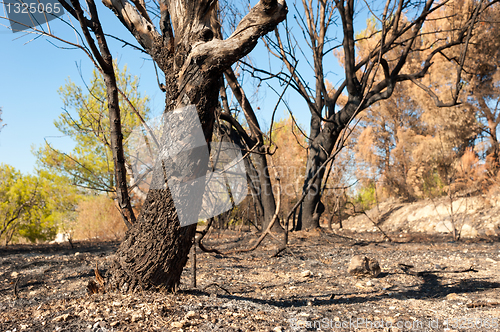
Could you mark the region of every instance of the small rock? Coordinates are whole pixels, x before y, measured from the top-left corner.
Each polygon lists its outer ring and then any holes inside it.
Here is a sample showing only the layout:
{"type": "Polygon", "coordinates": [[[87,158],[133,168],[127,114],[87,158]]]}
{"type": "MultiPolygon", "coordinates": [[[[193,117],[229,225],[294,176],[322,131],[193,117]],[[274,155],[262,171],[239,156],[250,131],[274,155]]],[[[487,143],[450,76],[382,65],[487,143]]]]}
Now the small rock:
{"type": "Polygon", "coordinates": [[[64,322],[71,318],[70,314],[65,314],[58,316],[52,319],[52,321],[57,322],[59,322],[64,321],[64,322]]]}
{"type": "Polygon", "coordinates": [[[381,269],[378,262],[376,260],[369,258],[365,256],[355,255],[351,260],[348,269],[349,274],[355,277],[370,277],[375,278],[381,273],[381,269]]]}
{"type": "Polygon", "coordinates": [[[114,301],[112,304],[112,306],[116,306],[117,307],[122,305],[123,304],[119,301],[114,301]]]}
{"type": "Polygon", "coordinates": [[[109,326],[114,327],[120,324],[120,321],[114,321],[109,324],[111,325],[109,326]]]}
{"type": "Polygon", "coordinates": [[[10,276],[14,278],[15,278],[20,274],[17,272],[12,272],[10,276]]]}
{"type": "Polygon", "coordinates": [[[190,319],[195,319],[199,318],[198,312],[197,314],[195,311],[190,311],[185,315],[185,319],[189,320],[190,319]]]}
{"type": "Polygon", "coordinates": [[[78,256],[81,254],[78,252],[77,252],[73,255],[78,256]]]}
{"type": "Polygon", "coordinates": [[[103,321],[99,321],[97,322],[93,325],[93,329],[104,328],[105,328],[105,322],[103,321]]]}
{"type": "Polygon", "coordinates": [[[134,322],[138,321],[143,319],[143,313],[139,311],[140,312],[134,312],[131,317],[131,321],[134,322]]]}
{"type": "Polygon", "coordinates": [[[302,272],[301,273],[301,277],[308,277],[312,276],[312,272],[310,270],[306,270],[302,272]]]}
{"type": "Polygon", "coordinates": [[[172,322],[171,325],[172,327],[177,328],[181,328],[183,327],[185,322],[184,321],[180,321],[178,322],[172,322]]]}
{"type": "Polygon", "coordinates": [[[284,328],[280,326],[278,326],[274,328],[273,331],[278,332],[283,332],[284,330],[284,328]]]}
{"type": "Polygon", "coordinates": [[[369,280],[369,281],[366,282],[366,286],[371,287],[375,286],[374,285],[373,282],[369,280]]]}

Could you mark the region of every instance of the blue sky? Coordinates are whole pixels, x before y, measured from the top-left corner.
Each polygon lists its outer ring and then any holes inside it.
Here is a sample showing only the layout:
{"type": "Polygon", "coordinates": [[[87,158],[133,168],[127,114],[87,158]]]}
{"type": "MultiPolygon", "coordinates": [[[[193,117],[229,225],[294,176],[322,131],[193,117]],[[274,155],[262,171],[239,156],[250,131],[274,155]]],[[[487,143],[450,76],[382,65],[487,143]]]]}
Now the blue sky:
{"type": "MultiPolygon", "coordinates": [[[[62,102],[57,91],[69,77],[77,84],[83,85],[80,72],[87,81],[93,69],[90,59],[80,50],[69,50],[57,48],[53,39],[44,37],[31,41],[32,35],[25,36],[21,33],[13,33],[4,27],[0,27],[0,44],[2,48],[0,55],[0,106],[3,110],[2,117],[6,125],[0,133],[0,163],[5,163],[13,166],[24,173],[33,172],[36,160],[31,151],[33,146],[37,147],[43,145],[45,138],[57,147],[69,152],[73,146],[72,140],[62,137],[52,122],[62,113],[62,102]]],[[[129,48],[122,48],[120,43],[110,41],[112,53],[122,67],[127,63],[132,73],[140,77],[140,91],[150,96],[152,110],[161,112],[164,102],[163,93],[158,89],[152,61],[144,59],[144,55],[129,48]]],[[[114,15],[106,8],[101,8],[103,22],[113,22],[105,25],[105,31],[130,36],[129,32],[124,29],[114,15]]],[[[65,37],[72,41],[76,40],[70,29],[59,22],[51,21],[51,28],[54,34],[65,37]]],[[[66,46],[61,43],[57,43],[58,46],[66,46]]],[[[7,24],[4,19],[0,23],[7,24]]]]}
{"type": "MultiPolygon", "coordinates": [[[[71,151],[73,144],[69,138],[65,137],[56,129],[53,123],[62,111],[62,102],[57,91],[69,77],[77,84],[83,85],[80,72],[87,81],[94,67],[82,50],[69,50],[57,48],[51,42],[59,46],[66,46],[49,38],[44,37],[31,41],[32,35],[25,36],[21,33],[14,34],[4,27],[0,27],[0,44],[2,48],[0,55],[0,106],[3,110],[2,118],[7,125],[0,133],[0,163],[5,163],[13,166],[24,173],[33,172],[36,160],[32,152],[32,147],[40,147],[46,139],[54,146],[67,152],[71,151]]],[[[131,73],[140,77],[140,93],[150,96],[153,113],[160,114],[164,109],[164,95],[158,88],[152,62],[143,54],[128,47],[123,48],[121,43],[109,39],[111,51],[120,66],[127,65],[131,73]]],[[[263,84],[253,105],[264,129],[269,125],[277,96],[263,84]]],[[[100,18],[105,32],[119,36],[133,42],[131,34],[125,29],[111,11],[98,2],[100,18]]],[[[294,114],[306,131],[309,127],[309,112],[304,102],[291,90],[284,96],[294,108],[294,114]]],[[[52,21],[50,25],[54,34],[73,41],[77,40],[70,28],[57,21],[52,21]]],[[[332,68],[325,68],[334,84],[342,77],[341,70],[333,59],[328,64],[332,68]]],[[[260,40],[259,46],[251,53],[253,60],[268,63],[268,55],[260,40]]],[[[279,106],[277,113],[277,117],[283,117],[285,110],[284,104],[279,106]]],[[[3,25],[8,23],[4,20],[0,20],[3,25]]],[[[251,86],[247,82],[248,92],[251,86]]],[[[277,91],[282,92],[277,84],[277,91]]]]}

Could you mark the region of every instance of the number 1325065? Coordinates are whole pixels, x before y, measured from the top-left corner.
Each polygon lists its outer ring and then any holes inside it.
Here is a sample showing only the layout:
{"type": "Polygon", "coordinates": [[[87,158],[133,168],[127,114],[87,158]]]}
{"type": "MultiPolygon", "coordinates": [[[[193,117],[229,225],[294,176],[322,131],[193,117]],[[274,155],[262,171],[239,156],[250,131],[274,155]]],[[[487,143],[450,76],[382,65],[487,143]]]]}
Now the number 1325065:
{"type": "Polygon", "coordinates": [[[460,318],[451,318],[443,320],[443,327],[447,328],[456,329],[495,329],[499,327],[499,318],[460,318]]]}

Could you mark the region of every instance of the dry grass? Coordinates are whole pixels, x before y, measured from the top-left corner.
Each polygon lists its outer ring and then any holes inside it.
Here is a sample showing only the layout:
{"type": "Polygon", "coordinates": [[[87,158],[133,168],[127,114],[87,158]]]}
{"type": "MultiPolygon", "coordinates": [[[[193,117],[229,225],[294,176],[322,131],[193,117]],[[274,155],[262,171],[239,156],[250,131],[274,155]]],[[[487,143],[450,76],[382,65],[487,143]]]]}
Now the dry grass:
{"type": "Polygon", "coordinates": [[[124,235],[126,231],[126,227],[120,214],[113,200],[106,196],[95,196],[80,203],[77,210],[78,216],[73,228],[73,234],[72,236],[74,240],[98,239],[101,240],[120,240],[124,235]]]}

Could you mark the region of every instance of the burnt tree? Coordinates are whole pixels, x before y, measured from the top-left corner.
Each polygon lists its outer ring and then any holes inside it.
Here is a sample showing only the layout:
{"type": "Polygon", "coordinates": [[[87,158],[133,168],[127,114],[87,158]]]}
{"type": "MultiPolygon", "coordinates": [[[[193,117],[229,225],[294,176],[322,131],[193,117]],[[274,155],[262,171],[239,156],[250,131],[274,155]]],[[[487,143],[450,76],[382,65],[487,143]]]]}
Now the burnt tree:
{"type": "Polygon", "coordinates": [[[274,38],[268,38],[268,49],[283,62],[288,72],[270,73],[260,68],[252,68],[253,72],[269,77],[276,77],[283,82],[288,82],[306,102],[311,116],[307,165],[302,195],[296,208],[300,208],[299,218],[296,229],[318,228],[321,215],[324,210],[321,190],[327,162],[334,159],[343,142],[343,132],[353,121],[356,116],[377,102],[391,97],[398,82],[410,81],[420,86],[420,80],[427,75],[435,57],[455,50],[460,55],[449,60],[449,69],[456,72],[457,84],[450,88],[454,97],[451,103],[436,102],[437,106],[453,106],[459,103],[457,97],[463,83],[460,78],[463,71],[463,62],[471,36],[477,32],[478,18],[498,0],[483,0],[471,3],[464,18],[446,15],[442,10],[447,6],[463,6],[463,0],[421,1],[385,0],[385,6],[378,11],[364,3],[380,25],[369,37],[374,40],[373,47],[363,56],[357,55],[358,46],[367,38],[356,36],[354,27],[356,0],[324,0],[308,1],[302,0],[304,14],[298,13],[296,17],[306,44],[311,49],[296,51],[302,47],[289,29],[282,38],[277,29],[274,38]],[[344,79],[337,89],[328,92],[325,76],[324,59],[337,48],[344,68],[344,79]],[[447,39],[437,39],[429,46],[423,47],[420,42],[426,34],[422,29],[426,22],[445,22],[456,19],[447,39]],[[305,58],[311,65],[315,81],[314,87],[310,86],[296,67],[299,60],[297,54],[309,52],[310,58],[305,58]],[[338,21],[340,37],[336,45],[337,36],[330,31],[338,21]],[[422,59],[417,66],[411,63],[417,58],[422,59]],[[410,10],[413,19],[404,15],[410,10]],[[343,93],[346,103],[339,102],[343,93]],[[390,55],[397,49],[397,57],[390,55]]]}
{"type": "MultiPolygon", "coordinates": [[[[182,0],[160,1],[159,6],[161,14],[160,31],[155,28],[143,2],[139,1],[104,0],[104,4],[115,12],[117,16],[165,74],[165,83],[163,87],[166,93],[165,113],[189,105],[195,104],[207,143],[211,141],[214,119],[214,112],[218,104],[219,89],[222,73],[234,63],[253,49],[260,37],[272,30],[286,17],[287,7],[284,1],[263,0],[254,6],[238,25],[233,33],[225,40],[216,38],[214,32],[217,28],[217,1],[190,1],[182,0]]],[[[180,226],[170,191],[166,188],[149,191],[138,220],[129,231],[117,252],[114,264],[110,271],[112,286],[123,290],[144,289],[152,287],[163,287],[170,290],[177,286],[195,234],[196,224],[184,227],[180,226]]],[[[153,176],[161,179],[161,173],[153,176]]]]}

